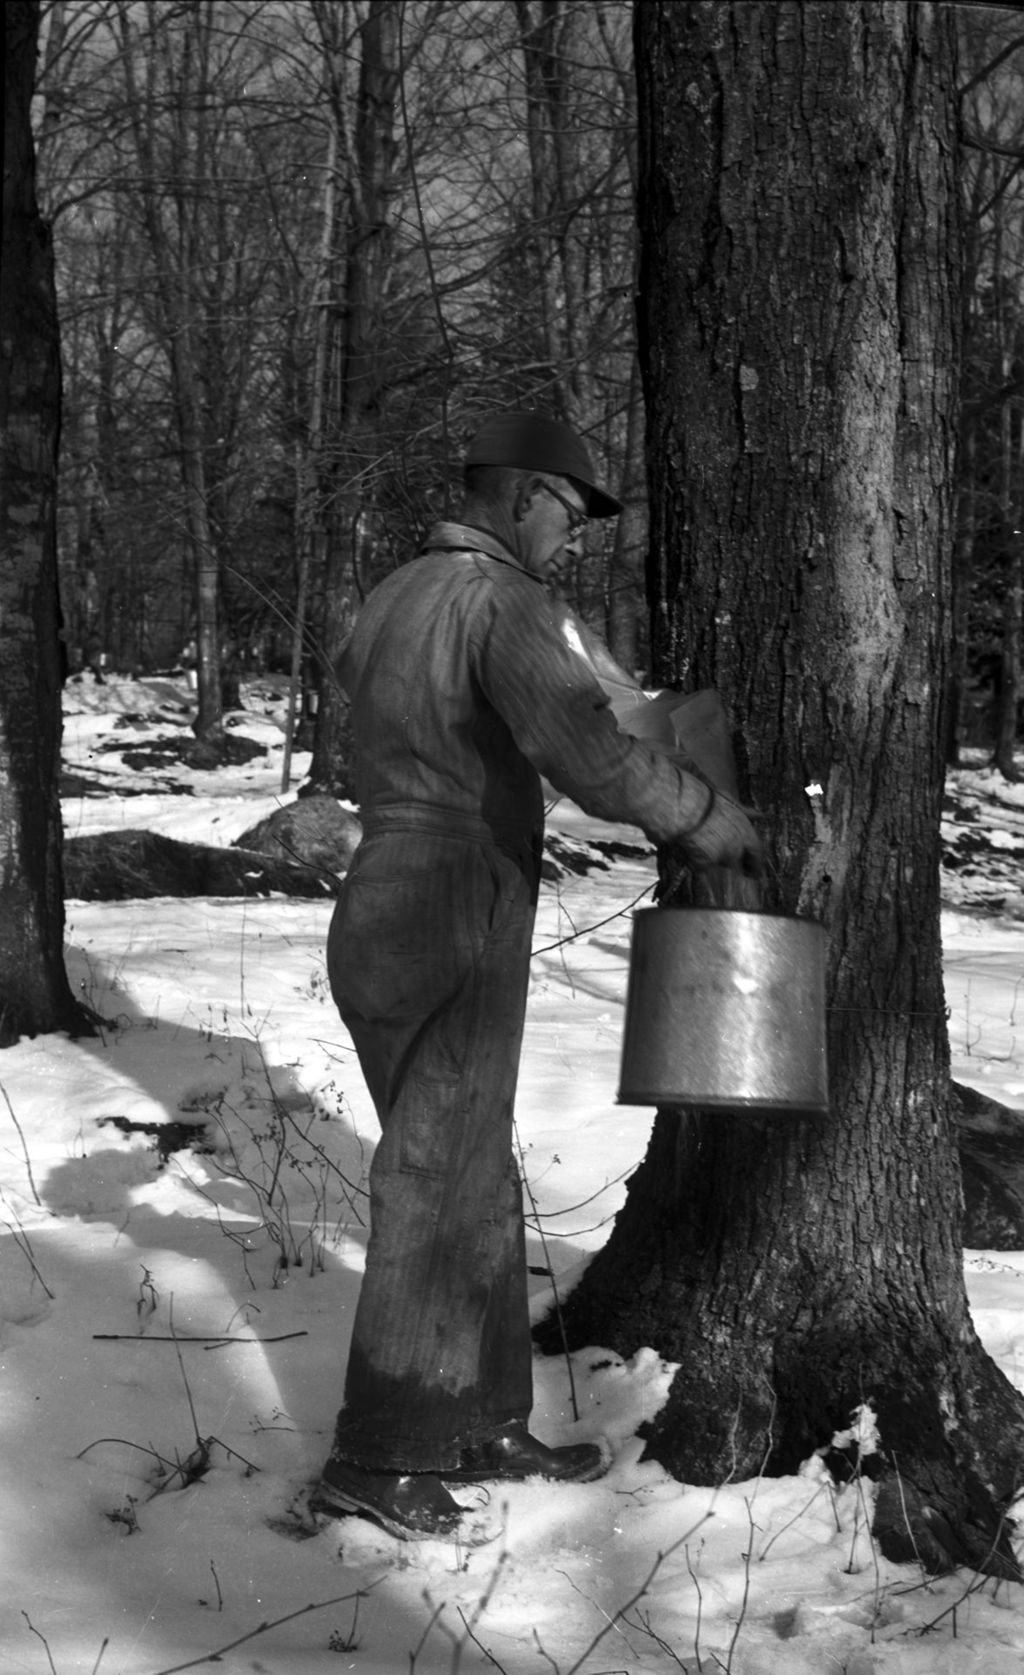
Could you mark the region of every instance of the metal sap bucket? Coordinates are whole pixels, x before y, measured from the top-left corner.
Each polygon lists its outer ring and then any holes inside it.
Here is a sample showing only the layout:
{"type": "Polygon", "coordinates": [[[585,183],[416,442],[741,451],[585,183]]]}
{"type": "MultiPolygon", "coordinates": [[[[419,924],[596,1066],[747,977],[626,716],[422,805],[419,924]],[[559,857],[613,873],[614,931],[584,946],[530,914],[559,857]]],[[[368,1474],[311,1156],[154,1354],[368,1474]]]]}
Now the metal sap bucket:
{"type": "Polygon", "coordinates": [[[634,914],[619,1099],[624,1104],[718,1107],[780,1113],[827,1113],[828,1103],[825,1033],[825,928],[807,919],[727,908],[645,908],[634,914]]]}

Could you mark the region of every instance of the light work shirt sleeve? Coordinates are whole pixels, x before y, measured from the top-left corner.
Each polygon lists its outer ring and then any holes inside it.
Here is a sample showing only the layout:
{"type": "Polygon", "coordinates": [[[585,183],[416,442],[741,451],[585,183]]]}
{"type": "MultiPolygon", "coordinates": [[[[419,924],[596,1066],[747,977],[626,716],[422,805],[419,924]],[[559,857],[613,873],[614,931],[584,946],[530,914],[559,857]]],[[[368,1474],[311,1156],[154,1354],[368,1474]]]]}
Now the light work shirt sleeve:
{"type": "Polygon", "coordinates": [[[518,748],[544,778],[596,818],[638,825],[654,843],[671,841],[697,825],[708,804],[709,788],[662,753],[651,749],[618,728],[605,693],[584,658],[572,650],[562,631],[561,611],[532,579],[516,577],[499,587],[474,636],[475,674],[486,697],[503,718],[518,748]]]}

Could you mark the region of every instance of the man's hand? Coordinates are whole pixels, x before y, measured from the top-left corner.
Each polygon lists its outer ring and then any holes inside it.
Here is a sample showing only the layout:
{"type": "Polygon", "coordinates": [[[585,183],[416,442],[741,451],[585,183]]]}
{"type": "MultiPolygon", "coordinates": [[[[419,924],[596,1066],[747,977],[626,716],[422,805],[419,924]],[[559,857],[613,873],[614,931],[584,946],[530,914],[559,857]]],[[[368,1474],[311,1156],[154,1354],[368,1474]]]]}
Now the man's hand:
{"type": "Polygon", "coordinates": [[[696,827],[679,835],[675,841],[690,866],[699,869],[715,866],[730,868],[752,876],[759,876],[763,866],[763,845],[749,818],[741,806],[720,794],[712,791],[709,806],[696,827]]]}

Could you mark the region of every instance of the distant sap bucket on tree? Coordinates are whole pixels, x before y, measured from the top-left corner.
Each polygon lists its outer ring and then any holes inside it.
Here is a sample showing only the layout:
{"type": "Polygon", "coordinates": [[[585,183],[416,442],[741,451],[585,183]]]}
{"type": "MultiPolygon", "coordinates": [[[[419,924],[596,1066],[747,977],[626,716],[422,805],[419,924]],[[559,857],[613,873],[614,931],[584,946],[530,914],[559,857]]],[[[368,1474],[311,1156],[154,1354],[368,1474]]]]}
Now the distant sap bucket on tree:
{"type": "Polygon", "coordinates": [[[682,1106],[784,1114],[828,1114],[828,1094],[825,1031],[825,930],[807,919],[724,909],[645,908],[634,915],[619,1097],[622,1104],[682,1106]]]}

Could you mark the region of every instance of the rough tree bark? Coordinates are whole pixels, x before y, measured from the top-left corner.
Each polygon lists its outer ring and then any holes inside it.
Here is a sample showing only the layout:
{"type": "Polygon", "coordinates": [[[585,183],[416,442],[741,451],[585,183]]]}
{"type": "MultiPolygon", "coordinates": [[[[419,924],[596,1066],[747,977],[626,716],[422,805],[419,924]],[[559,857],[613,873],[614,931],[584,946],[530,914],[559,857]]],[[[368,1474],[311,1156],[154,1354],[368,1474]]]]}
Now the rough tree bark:
{"type": "Polygon", "coordinates": [[[58,788],[61,714],[61,693],[56,555],[56,461],[60,406],[59,355],[51,241],[37,208],[30,114],[39,19],[37,0],[14,0],[5,7],[4,165],[0,329],[0,1048],[22,1036],[62,1029],[81,1035],[90,1025],[71,994],[63,962],[64,921],[58,788]]]}
{"type": "Polygon", "coordinates": [[[813,1121],[663,1110],[610,1239],[568,1304],[570,1341],[607,1343],[627,1354],[647,1343],[683,1367],[649,1432],[648,1451],[686,1481],[710,1482],[770,1470],[790,1472],[869,1399],[883,1440],[875,1527],[887,1554],[941,1568],[963,1561],[1016,1575],[1000,1512],[1024,1476],[1024,1403],[980,1347],[966,1306],[939,931],[939,806],[943,781],[942,713],[948,646],[959,273],[951,9],[935,3],[642,0],[636,14],[641,116],[641,318],[648,415],[656,672],[662,682],[720,689],[733,716],[751,798],[767,815],[769,907],[822,919],[829,929],[831,1117],[813,1121]]]}

